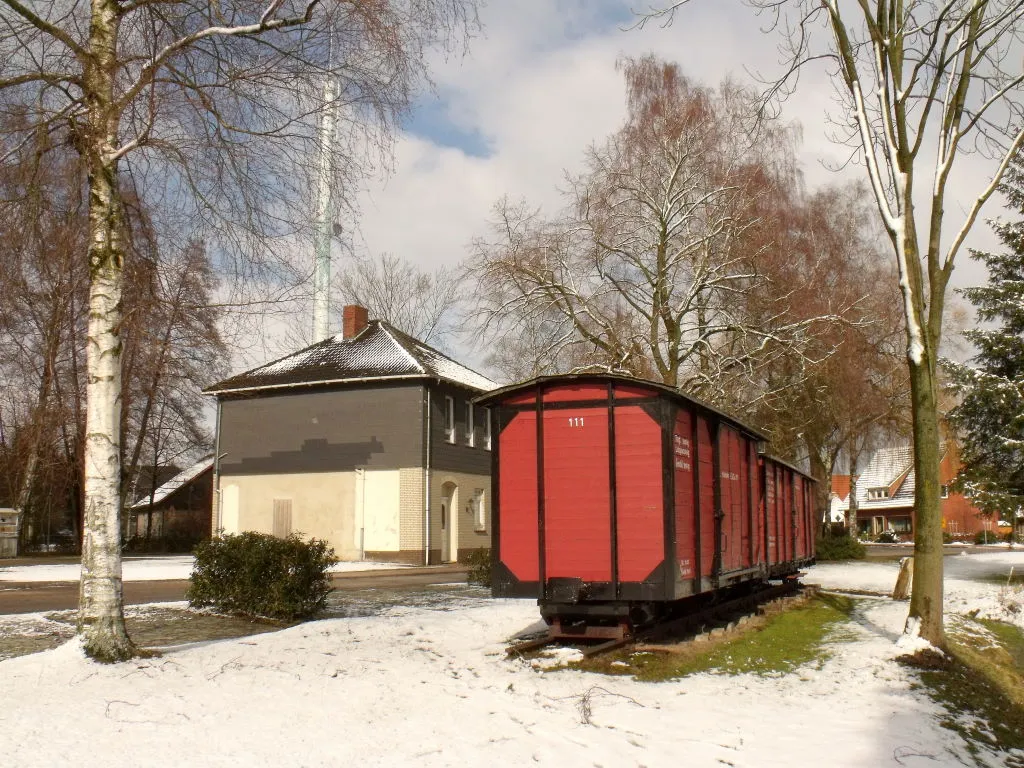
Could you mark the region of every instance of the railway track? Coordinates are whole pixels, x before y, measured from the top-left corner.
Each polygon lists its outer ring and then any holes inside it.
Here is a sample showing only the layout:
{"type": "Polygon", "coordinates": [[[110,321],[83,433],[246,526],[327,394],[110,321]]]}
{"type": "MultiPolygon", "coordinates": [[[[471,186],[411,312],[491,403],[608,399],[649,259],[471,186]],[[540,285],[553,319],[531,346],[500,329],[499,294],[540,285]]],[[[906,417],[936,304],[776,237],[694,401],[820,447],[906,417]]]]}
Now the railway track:
{"type": "Polygon", "coordinates": [[[748,594],[714,603],[681,615],[677,615],[636,628],[631,628],[625,625],[587,628],[586,632],[567,632],[557,624],[553,625],[546,636],[513,644],[506,650],[509,657],[519,656],[550,645],[557,645],[576,648],[587,658],[636,644],[674,638],[714,622],[719,622],[726,618],[753,613],[761,606],[780,598],[795,594],[803,588],[795,578],[786,580],[781,584],[768,587],[748,594]]]}

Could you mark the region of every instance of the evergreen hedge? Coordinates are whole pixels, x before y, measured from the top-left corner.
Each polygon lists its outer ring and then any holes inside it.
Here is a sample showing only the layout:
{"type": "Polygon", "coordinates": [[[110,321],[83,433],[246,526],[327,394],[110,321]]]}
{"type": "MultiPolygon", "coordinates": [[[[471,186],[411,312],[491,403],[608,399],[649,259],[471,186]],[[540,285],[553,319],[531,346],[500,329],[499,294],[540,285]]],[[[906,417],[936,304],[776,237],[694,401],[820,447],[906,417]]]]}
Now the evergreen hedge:
{"type": "Polygon", "coordinates": [[[820,561],[841,560],[862,559],[866,558],[866,549],[858,540],[850,536],[844,535],[826,535],[818,538],[816,544],[816,559],[820,561]]]}
{"type": "Polygon", "coordinates": [[[486,587],[491,587],[491,575],[492,561],[490,549],[478,549],[472,551],[465,557],[465,561],[469,568],[467,574],[467,580],[469,584],[474,584],[486,587]]]}
{"type": "Polygon", "coordinates": [[[195,549],[195,564],[186,598],[192,607],[211,607],[220,612],[286,620],[309,619],[322,610],[332,589],[327,571],[337,560],[332,549],[323,540],[315,539],[305,541],[296,535],[280,538],[266,534],[248,532],[221,536],[201,542],[195,549]]]}

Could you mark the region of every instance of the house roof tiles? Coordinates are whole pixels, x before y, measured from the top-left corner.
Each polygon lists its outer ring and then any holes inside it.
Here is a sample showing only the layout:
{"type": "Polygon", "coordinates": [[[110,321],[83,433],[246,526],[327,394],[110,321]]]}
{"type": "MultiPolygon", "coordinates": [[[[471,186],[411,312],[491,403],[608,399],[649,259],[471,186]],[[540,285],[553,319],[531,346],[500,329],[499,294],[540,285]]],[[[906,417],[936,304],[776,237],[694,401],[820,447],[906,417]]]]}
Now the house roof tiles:
{"type": "Polygon", "coordinates": [[[346,338],[339,334],[301,350],[208,387],[205,392],[213,394],[239,393],[260,390],[283,389],[321,384],[372,381],[386,379],[437,379],[480,392],[488,391],[498,387],[496,383],[448,357],[437,350],[380,320],[372,320],[357,336],[346,338]]]}
{"type": "MultiPolygon", "coordinates": [[[[886,509],[912,507],[915,499],[915,473],[913,467],[913,447],[908,445],[877,449],[868,464],[859,474],[857,481],[857,496],[858,506],[861,510],[872,509],[886,509]],[[882,498],[869,498],[869,490],[885,488],[889,494],[882,498]]],[[[849,509],[849,494],[840,502],[839,509],[845,510],[849,509]]],[[[940,454],[946,450],[944,445],[940,449],[940,454]]]]}

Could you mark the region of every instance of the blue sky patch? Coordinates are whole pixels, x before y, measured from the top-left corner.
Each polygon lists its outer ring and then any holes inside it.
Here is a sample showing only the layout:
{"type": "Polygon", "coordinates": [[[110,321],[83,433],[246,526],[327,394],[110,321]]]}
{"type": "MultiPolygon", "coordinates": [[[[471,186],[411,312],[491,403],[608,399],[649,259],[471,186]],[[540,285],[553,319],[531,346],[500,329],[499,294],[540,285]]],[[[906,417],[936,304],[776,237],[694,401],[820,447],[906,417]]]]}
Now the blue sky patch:
{"type": "Polygon", "coordinates": [[[480,158],[489,158],[493,153],[493,148],[488,140],[478,129],[458,124],[452,120],[447,102],[442,98],[428,97],[418,101],[414,108],[411,116],[402,127],[406,132],[416,137],[429,141],[438,146],[457,149],[469,156],[480,158]]]}

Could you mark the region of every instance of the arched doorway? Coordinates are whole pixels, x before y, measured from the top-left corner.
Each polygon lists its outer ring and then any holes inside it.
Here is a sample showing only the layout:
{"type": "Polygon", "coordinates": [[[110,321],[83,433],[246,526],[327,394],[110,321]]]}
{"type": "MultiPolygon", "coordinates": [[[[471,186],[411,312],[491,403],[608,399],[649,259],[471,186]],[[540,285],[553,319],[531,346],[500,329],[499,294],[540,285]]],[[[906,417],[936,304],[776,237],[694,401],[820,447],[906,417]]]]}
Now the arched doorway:
{"type": "Polygon", "coordinates": [[[441,534],[441,562],[452,562],[458,559],[458,486],[449,480],[441,486],[441,508],[440,512],[441,534]]]}

